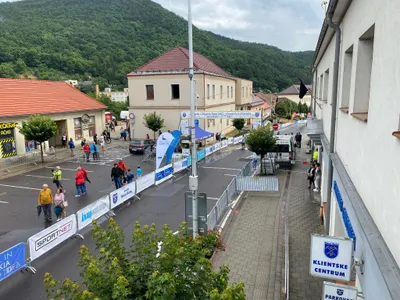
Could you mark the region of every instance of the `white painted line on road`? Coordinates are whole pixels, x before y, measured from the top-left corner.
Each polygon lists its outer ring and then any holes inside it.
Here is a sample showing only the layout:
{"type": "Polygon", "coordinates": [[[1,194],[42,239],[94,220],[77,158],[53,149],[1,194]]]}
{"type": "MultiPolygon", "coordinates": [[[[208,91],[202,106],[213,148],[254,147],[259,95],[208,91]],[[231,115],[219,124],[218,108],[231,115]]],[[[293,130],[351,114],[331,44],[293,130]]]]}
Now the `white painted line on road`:
{"type": "MultiPolygon", "coordinates": [[[[71,171],[76,172],[77,170],[78,169],[73,169],[61,168],[61,171],[71,171]]],[[[44,168],[51,169],[55,169],[55,167],[46,167],[44,168]]],[[[89,173],[93,172],[95,171],[85,170],[89,173]]]]}
{"type": "Polygon", "coordinates": [[[4,201],[0,201],[0,204],[9,204],[9,202],[4,201]]]}
{"type": "Polygon", "coordinates": [[[217,200],[215,201],[219,200],[219,198],[213,197],[208,197],[207,195],[207,200],[217,200]]]}
{"type": "Polygon", "coordinates": [[[211,169],[224,170],[239,171],[241,171],[241,169],[232,168],[216,167],[202,167],[200,168],[207,169],[211,169]]]}
{"type": "MultiPolygon", "coordinates": [[[[34,177],[46,179],[52,179],[54,178],[49,176],[33,175],[23,175],[29,177],[34,177]]],[[[70,180],[72,179],[62,178],[62,181],[66,180],[70,180]]]]}
{"type": "Polygon", "coordinates": [[[13,188],[24,189],[31,190],[35,190],[39,191],[42,189],[29,187],[21,186],[17,186],[2,184],[0,184],[0,186],[8,187],[13,188]]]}
{"type": "Polygon", "coordinates": [[[235,177],[238,175],[236,174],[224,174],[224,176],[228,176],[235,177]]]}

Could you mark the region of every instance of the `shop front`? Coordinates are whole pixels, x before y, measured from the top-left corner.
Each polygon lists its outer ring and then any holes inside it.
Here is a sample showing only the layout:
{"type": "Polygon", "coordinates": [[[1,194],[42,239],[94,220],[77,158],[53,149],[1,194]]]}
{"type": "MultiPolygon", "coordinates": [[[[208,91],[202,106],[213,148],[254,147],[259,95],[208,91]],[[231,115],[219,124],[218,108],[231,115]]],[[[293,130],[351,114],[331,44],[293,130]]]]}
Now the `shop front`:
{"type": "Polygon", "coordinates": [[[15,138],[15,131],[18,124],[19,123],[10,122],[12,123],[0,123],[0,150],[1,158],[6,158],[14,156],[18,155],[17,154],[17,152],[15,138]]]}

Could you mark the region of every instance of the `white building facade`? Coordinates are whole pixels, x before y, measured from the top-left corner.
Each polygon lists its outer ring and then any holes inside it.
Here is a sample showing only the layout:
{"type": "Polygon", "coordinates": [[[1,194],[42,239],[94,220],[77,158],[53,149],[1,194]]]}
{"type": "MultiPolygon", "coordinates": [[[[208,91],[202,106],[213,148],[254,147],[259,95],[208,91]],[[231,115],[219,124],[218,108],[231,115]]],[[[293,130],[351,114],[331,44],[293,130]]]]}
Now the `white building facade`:
{"type": "Polygon", "coordinates": [[[400,299],[400,244],[399,239],[400,233],[400,101],[396,96],[400,89],[400,57],[398,50],[400,43],[400,1],[380,0],[353,1],[349,0],[330,0],[326,18],[340,26],[340,33],[325,22],[320,35],[313,62],[313,103],[315,118],[309,122],[309,134],[316,144],[323,145],[319,159],[322,165],[323,175],[321,191],[322,204],[325,208],[325,225],[330,235],[352,238],[355,242],[354,258],[361,263],[355,267],[354,281],[359,290],[360,299],[400,299]],[[335,77],[335,50],[338,46],[338,66],[337,87],[335,77]],[[329,180],[329,170],[330,158],[332,162],[332,180],[329,180]]]}

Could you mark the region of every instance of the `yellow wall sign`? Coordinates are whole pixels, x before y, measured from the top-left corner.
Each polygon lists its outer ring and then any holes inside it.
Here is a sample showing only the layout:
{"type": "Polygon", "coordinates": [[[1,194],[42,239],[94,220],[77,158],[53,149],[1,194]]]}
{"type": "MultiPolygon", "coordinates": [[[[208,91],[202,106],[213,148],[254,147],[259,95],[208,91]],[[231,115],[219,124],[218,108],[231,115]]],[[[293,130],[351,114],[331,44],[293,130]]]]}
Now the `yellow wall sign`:
{"type": "Polygon", "coordinates": [[[1,156],[2,158],[6,158],[17,155],[15,140],[14,131],[16,126],[17,128],[18,124],[19,123],[0,123],[0,148],[1,156]]]}
{"type": "Polygon", "coordinates": [[[0,130],[3,129],[10,129],[14,128],[18,126],[18,123],[0,123],[0,130]]]}

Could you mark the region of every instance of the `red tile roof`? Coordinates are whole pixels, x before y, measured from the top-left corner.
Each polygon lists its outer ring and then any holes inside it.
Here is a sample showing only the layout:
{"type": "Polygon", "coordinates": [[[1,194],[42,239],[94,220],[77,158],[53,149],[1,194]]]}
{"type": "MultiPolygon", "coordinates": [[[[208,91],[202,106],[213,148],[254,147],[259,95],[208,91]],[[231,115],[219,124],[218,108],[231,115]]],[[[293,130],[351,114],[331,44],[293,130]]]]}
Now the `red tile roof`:
{"type": "Polygon", "coordinates": [[[63,82],[57,82],[37,80],[13,79],[0,79],[0,117],[39,114],[64,113],[74,111],[86,111],[91,110],[108,109],[104,105],[76,89],[63,82]]]}
{"type": "MultiPolygon", "coordinates": [[[[189,67],[189,53],[188,49],[177,46],[158,57],[150,61],[144,65],[140,67],[134,71],[128,74],[128,76],[142,75],[141,72],[162,72],[183,71],[187,71],[189,67]]],[[[207,73],[211,73],[219,75],[226,77],[232,77],[230,75],[211,61],[203,56],[193,51],[194,70],[207,73]]]]}

